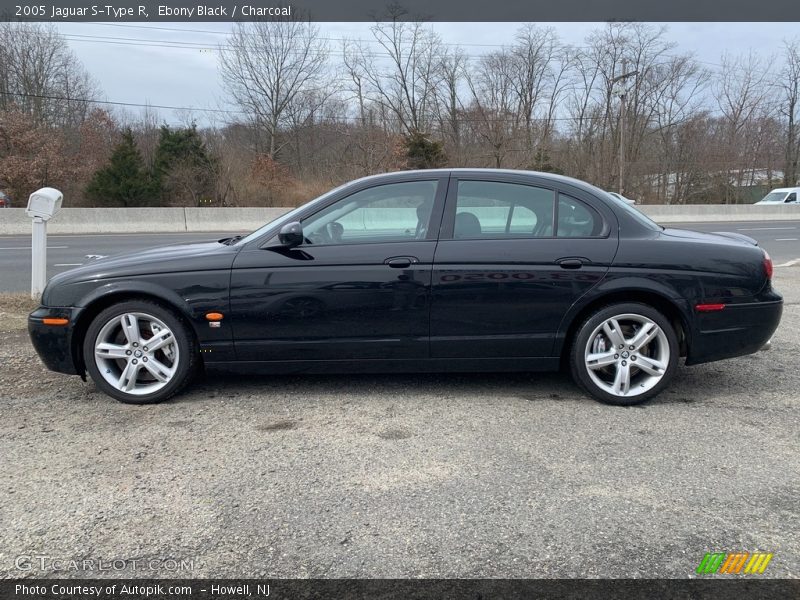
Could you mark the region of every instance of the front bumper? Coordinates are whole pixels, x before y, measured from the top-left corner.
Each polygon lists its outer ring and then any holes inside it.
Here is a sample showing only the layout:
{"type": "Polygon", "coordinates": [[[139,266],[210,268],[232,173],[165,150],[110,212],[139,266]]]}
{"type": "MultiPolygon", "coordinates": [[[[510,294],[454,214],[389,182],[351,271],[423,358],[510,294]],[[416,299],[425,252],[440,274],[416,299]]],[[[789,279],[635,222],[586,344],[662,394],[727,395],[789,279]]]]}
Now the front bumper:
{"type": "Polygon", "coordinates": [[[728,305],[720,312],[704,313],[698,314],[692,335],[686,365],[692,365],[750,354],[763,350],[769,349],[772,337],[780,322],[783,306],[783,300],[776,294],[777,300],[728,305]]]}
{"type": "Polygon", "coordinates": [[[69,374],[82,374],[83,370],[76,366],[73,351],[73,338],[81,309],[69,307],[46,307],[42,306],[33,311],[28,317],[28,329],[31,341],[37,353],[47,368],[54,371],[69,374]],[[65,325],[48,325],[44,323],[44,318],[66,318],[69,322],[65,325]]]}

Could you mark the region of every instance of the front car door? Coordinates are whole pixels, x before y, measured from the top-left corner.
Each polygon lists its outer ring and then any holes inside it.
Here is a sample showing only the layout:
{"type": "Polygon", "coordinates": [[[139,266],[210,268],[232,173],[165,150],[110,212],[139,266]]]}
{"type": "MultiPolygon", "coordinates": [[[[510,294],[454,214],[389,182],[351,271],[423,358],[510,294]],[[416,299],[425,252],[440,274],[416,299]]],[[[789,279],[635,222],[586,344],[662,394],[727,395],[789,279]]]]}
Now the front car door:
{"type": "Polygon", "coordinates": [[[519,175],[463,175],[451,177],[440,239],[435,256],[432,286],[431,327],[431,357],[437,358],[551,357],[559,324],[570,306],[606,275],[618,245],[617,223],[613,214],[605,205],[598,206],[582,189],[556,186],[550,179],[519,175]]]}
{"type": "Polygon", "coordinates": [[[272,361],[428,358],[430,283],[433,257],[448,178],[431,175],[427,178],[358,185],[344,189],[332,201],[301,220],[306,243],[288,250],[277,243],[277,236],[242,250],[234,262],[231,279],[231,304],[237,359],[245,361],[272,361]]]}

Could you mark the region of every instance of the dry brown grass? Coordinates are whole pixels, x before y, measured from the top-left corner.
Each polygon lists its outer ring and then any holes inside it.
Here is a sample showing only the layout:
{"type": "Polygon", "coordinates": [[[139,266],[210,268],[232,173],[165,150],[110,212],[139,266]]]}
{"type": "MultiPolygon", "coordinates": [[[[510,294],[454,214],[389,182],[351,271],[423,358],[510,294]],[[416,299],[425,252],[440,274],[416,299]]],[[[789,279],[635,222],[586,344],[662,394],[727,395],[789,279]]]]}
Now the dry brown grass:
{"type": "Polygon", "coordinates": [[[30,312],[38,306],[38,302],[32,299],[29,294],[23,293],[0,293],[0,331],[6,332],[18,330],[24,330],[27,326],[27,317],[30,312]]]}

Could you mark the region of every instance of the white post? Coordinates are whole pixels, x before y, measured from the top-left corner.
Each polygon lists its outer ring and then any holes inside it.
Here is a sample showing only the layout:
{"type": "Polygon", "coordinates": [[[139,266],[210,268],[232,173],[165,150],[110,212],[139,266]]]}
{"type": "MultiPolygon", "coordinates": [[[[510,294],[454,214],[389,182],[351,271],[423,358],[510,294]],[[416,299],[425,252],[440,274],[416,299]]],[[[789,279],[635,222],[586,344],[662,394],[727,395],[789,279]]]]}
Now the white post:
{"type": "Polygon", "coordinates": [[[31,298],[38,299],[42,295],[46,282],[47,249],[46,240],[46,234],[47,222],[40,217],[34,217],[32,221],[32,259],[31,282],[31,298]]]}
{"type": "Polygon", "coordinates": [[[32,298],[37,299],[42,295],[46,284],[46,233],[47,221],[60,211],[63,199],[62,193],[57,189],[46,187],[38,190],[30,195],[25,214],[32,219],[32,242],[31,294],[32,298]]]}

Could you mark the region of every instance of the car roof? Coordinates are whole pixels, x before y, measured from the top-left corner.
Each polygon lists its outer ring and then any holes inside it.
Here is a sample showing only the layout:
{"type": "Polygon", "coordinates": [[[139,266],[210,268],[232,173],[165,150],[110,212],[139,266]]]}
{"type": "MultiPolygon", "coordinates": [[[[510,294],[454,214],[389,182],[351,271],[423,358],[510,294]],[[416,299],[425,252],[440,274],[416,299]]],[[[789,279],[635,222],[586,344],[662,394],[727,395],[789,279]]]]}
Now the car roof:
{"type": "Polygon", "coordinates": [[[769,193],[781,193],[785,192],[786,193],[799,191],[800,189],[800,188],[796,187],[789,187],[787,188],[776,188],[770,191],[769,193]]]}
{"type": "Polygon", "coordinates": [[[429,177],[439,177],[451,175],[466,176],[484,176],[489,175],[530,176],[545,179],[583,189],[590,192],[605,194],[600,188],[581,180],[553,173],[527,170],[484,168],[448,168],[440,169],[405,170],[373,175],[361,178],[358,182],[377,181],[385,179],[390,181],[397,178],[412,176],[429,177]]]}

